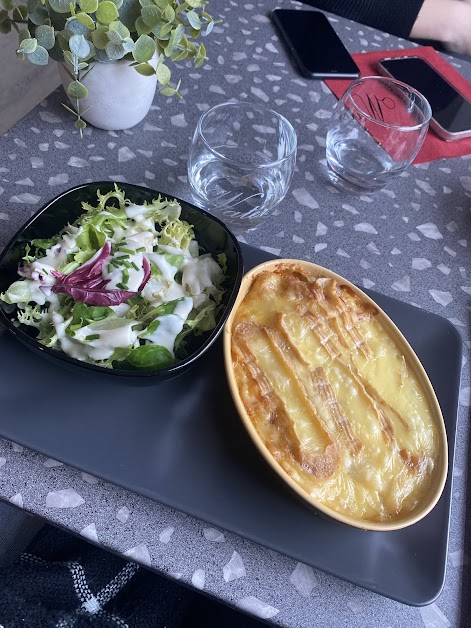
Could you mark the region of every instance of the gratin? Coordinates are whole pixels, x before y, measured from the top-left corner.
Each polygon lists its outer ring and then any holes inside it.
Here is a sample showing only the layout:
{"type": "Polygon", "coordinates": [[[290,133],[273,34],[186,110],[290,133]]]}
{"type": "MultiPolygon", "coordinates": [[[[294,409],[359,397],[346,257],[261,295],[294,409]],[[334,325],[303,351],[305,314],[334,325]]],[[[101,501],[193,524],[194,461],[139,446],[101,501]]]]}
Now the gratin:
{"type": "Polygon", "coordinates": [[[425,498],[433,479],[441,452],[439,427],[429,402],[433,390],[426,391],[407,354],[412,351],[406,342],[398,343],[374,303],[348,282],[343,283],[338,276],[314,276],[302,265],[280,263],[254,275],[247,291],[230,316],[230,338],[233,384],[246,414],[271,457],[313,502],[359,523],[395,521],[409,515],[425,498]]]}

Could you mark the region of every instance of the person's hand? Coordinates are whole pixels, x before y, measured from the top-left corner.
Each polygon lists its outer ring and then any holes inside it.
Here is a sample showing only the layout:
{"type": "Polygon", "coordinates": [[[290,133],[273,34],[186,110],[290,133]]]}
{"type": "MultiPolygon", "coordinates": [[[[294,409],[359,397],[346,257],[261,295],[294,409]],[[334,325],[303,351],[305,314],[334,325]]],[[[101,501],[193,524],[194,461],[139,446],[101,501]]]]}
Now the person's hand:
{"type": "Polygon", "coordinates": [[[471,55],[471,0],[425,0],[409,35],[413,38],[440,41],[448,51],[471,55]]]}

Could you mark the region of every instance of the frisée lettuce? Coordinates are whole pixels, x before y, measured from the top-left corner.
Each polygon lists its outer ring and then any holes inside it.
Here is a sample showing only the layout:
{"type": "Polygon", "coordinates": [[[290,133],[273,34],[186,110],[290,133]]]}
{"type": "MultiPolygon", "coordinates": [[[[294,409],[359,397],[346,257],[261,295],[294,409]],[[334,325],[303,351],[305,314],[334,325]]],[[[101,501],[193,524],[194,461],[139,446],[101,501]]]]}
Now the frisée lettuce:
{"type": "Polygon", "coordinates": [[[45,346],[57,349],[73,358],[107,368],[161,369],[184,357],[189,333],[198,335],[214,329],[224,290],[225,256],[219,254],[217,262],[209,253],[201,252],[192,225],[180,218],[181,208],[178,202],[160,196],[151,202],[138,205],[125,198],[124,194],[115,184],[115,190],[103,195],[98,191],[96,205],[82,203],[83,215],[52,238],[33,240],[26,247],[22,265],[18,269],[19,278],[0,296],[1,300],[16,307],[15,316],[17,323],[36,328],[38,341],[45,346]]]}

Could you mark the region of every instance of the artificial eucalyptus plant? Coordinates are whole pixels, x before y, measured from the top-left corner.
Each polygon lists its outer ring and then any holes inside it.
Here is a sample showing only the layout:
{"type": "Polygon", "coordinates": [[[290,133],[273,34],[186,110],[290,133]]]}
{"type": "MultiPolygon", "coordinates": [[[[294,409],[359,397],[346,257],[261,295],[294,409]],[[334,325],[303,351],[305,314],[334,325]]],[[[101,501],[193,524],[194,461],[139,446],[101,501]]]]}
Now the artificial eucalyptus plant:
{"type": "Polygon", "coordinates": [[[76,116],[75,126],[81,131],[87,126],[81,115],[80,100],[88,96],[88,91],[82,80],[93,67],[93,62],[112,62],[126,57],[140,74],[147,76],[156,74],[162,95],[182,97],[178,92],[180,84],[170,85],[171,71],[163,59],[167,58],[176,61],[192,58],[197,68],[206,60],[205,45],[194,43],[199,36],[210,34],[214,24],[213,18],[204,10],[208,0],[27,0],[26,4],[18,0],[0,0],[0,33],[8,33],[13,27],[19,35],[18,57],[39,65],[47,65],[49,57],[63,64],[72,81],[66,91],[75,104],[75,110],[65,107],[76,116]],[[149,63],[155,52],[159,54],[156,69],[149,63]]]}

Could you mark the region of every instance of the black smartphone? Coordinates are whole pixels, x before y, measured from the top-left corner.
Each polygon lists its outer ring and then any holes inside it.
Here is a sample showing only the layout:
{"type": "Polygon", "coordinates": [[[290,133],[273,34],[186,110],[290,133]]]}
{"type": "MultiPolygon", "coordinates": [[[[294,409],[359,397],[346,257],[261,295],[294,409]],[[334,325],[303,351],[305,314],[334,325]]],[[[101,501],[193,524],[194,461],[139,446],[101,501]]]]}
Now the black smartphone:
{"type": "Polygon", "coordinates": [[[378,66],[380,72],[407,84],[415,89],[425,96],[429,102],[432,110],[432,118],[429,126],[443,139],[450,141],[471,137],[471,102],[463,95],[442,75],[427,61],[419,57],[406,57],[386,58],[379,61],[378,66]]]}
{"type": "Polygon", "coordinates": [[[272,13],[272,17],[300,71],[304,76],[317,79],[334,78],[355,78],[359,76],[359,69],[325,15],[318,11],[282,9],[275,9],[272,13]]]}

